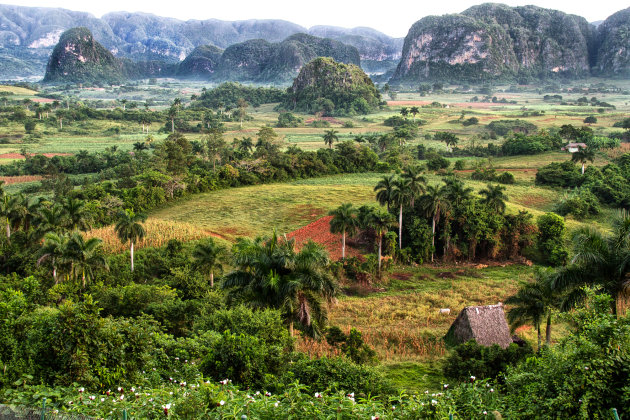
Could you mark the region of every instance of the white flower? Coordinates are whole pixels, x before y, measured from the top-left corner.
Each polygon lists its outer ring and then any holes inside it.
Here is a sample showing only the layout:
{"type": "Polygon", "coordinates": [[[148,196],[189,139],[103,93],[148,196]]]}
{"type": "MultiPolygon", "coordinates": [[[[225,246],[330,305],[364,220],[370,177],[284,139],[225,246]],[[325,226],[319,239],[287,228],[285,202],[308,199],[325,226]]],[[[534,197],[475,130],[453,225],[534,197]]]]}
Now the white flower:
{"type": "Polygon", "coordinates": [[[348,397],[353,398],[355,394],[353,393],[349,393],[351,394],[347,394],[348,397]]]}
{"type": "Polygon", "coordinates": [[[434,405],[436,405],[438,403],[437,400],[433,400],[435,399],[431,400],[431,404],[434,405]]]}
{"type": "Polygon", "coordinates": [[[225,401],[221,400],[218,404],[221,406],[223,406],[225,403],[225,401]]]}
{"type": "Polygon", "coordinates": [[[274,407],[278,407],[280,402],[278,400],[274,405],[274,407]]]}
{"type": "Polygon", "coordinates": [[[121,387],[119,387],[117,388],[118,392],[122,392],[123,390],[123,388],[121,387]]]}
{"type": "Polygon", "coordinates": [[[483,415],[487,415],[487,411],[483,411],[483,415]]]}
{"type": "Polygon", "coordinates": [[[426,389],[424,393],[427,394],[430,392],[427,390],[426,389]]]}
{"type": "Polygon", "coordinates": [[[124,395],[122,395],[119,397],[121,401],[124,399],[124,395]]]}
{"type": "Polygon", "coordinates": [[[589,367],[587,366],[583,369],[588,370],[589,370],[589,367]]]}
{"type": "Polygon", "coordinates": [[[266,396],[268,397],[272,395],[271,392],[266,392],[265,395],[266,396]]]}
{"type": "Polygon", "coordinates": [[[81,393],[82,393],[84,392],[84,388],[82,387],[80,388],[79,388],[78,392],[81,393]]]}
{"type": "Polygon", "coordinates": [[[444,384],[444,389],[447,389],[449,385],[450,384],[444,384]]]}
{"type": "Polygon", "coordinates": [[[96,397],[92,395],[93,396],[89,396],[88,398],[93,401],[93,399],[94,401],[96,397]]]}
{"type": "Polygon", "coordinates": [[[175,357],[175,360],[178,361],[179,359],[179,357],[175,357]]]}
{"type": "Polygon", "coordinates": [[[493,387],[492,389],[491,387],[490,392],[493,393],[494,391],[493,387]]]}
{"type": "Polygon", "coordinates": [[[99,400],[102,402],[106,401],[105,400],[105,398],[103,397],[99,400]]]}
{"type": "Polygon", "coordinates": [[[318,392],[317,392],[314,394],[315,398],[322,398],[322,394],[318,392]]]}
{"type": "Polygon", "coordinates": [[[133,387],[130,389],[132,393],[135,392],[135,388],[133,387]]]}

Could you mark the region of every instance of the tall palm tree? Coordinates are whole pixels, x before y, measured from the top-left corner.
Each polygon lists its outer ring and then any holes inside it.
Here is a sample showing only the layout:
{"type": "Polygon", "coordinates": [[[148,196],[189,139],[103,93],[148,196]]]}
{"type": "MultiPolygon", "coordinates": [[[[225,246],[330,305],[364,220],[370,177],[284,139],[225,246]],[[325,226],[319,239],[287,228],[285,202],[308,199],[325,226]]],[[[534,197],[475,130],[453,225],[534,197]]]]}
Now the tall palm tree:
{"type": "Polygon", "coordinates": [[[495,186],[488,184],[485,189],[481,190],[480,193],[484,197],[481,201],[494,211],[501,214],[505,212],[506,206],[505,201],[509,199],[504,192],[506,188],[497,184],[495,186]]]}
{"type": "Polygon", "coordinates": [[[381,275],[382,257],[382,241],[384,236],[395,223],[395,219],[393,215],[384,209],[379,208],[376,209],[370,214],[368,222],[369,226],[375,230],[378,241],[378,274],[381,275]]]}
{"type": "Polygon", "coordinates": [[[304,331],[313,336],[317,336],[327,320],[326,303],[332,302],[338,291],[338,287],[327,268],[329,258],[322,246],[312,242],[305,243],[299,253],[295,251],[294,241],[280,240],[275,232],[272,236],[267,238],[259,237],[255,239],[239,238],[232,249],[236,270],[225,276],[222,286],[252,305],[259,307],[272,307],[280,310],[288,324],[289,332],[293,336],[294,323],[297,321],[304,331]]]}
{"type": "Polygon", "coordinates": [[[175,131],[174,121],[176,117],[178,112],[174,105],[173,107],[172,105],[169,109],[168,108],[167,115],[171,122],[171,130],[173,134],[175,131]]]}
{"type": "Polygon", "coordinates": [[[245,153],[250,153],[253,151],[254,147],[253,141],[251,137],[244,137],[238,142],[238,146],[239,150],[245,153]]]}
{"type": "Polygon", "coordinates": [[[333,142],[338,141],[338,133],[336,130],[332,129],[330,130],[326,130],[324,136],[323,136],[325,144],[329,146],[332,149],[333,142]]]}
{"type": "Polygon", "coordinates": [[[127,209],[119,213],[117,222],[115,226],[115,231],[118,237],[123,244],[129,241],[130,245],[131,269],[132,273],[134,270],[134,245],[136,241],[143,239],[146,234],[146,232],[142,224],[146,221],[147,216],[143,214],[135,214],[131,209],[127,209]]]}
{"type": "Polygon", "coordinates": [[[419,108],[416,106],[412,106],[409,111],[413,116],[413,120],[415,121],[415,119],[416,115],[420,112],[419,108]]]}
{"type": "Polygon", "coordinates": [[[409,113],[409,109],[406,107],[402,107],[400,111],[400,114],[405,118],[407,117],[409,113]]]}
{"type": "Polygon", "coordinates": [[[409,186],[409,180],[405,178],[399,178],[395,180],[394,187],[392,191],[392,200],[399,208],[399,234],[398,232],[399,240],[399,249],[402,249],[402,236],[403,214],[403,207],[409,203],[413,195],[410,187],[409,186]]]}
{"type": "Polygon", "coordinates": [[[357,212],[351,203],[344,203],[336,209],[329,212],[329,216],[333,216],[330,222],[330,233],[342,233],[342,259],[345,259],[346,239],[346,234],[354,235],[358,227],[359,221],[357,217],[357,212]]]}
{"type": "Polygon", "coordinates": [[[26,207],[24,204],[24,197],[21,193],[16,195],[5,195],[2,199],[0,207],[0,215],[5,219],[7,238],[10,239],[12,230],[18,229],[27,216],[28,212],[26,207]]]}
{"type": "Polygon", "coordinates": [[[538,348],[541,348],[541,324],[546,317],[546,324],[545,343],[549,346],[551,342],[551,322],[553,309],[559,308],[560,304],[560,299],[558,291],[553,289],[552,284],[551,272],[546,270],[537,270],[535,282],[526,284],[518,290],[516,294],[505,300],[506,305],[514,305],[508,312],[508,320],[513,329],[517,328],[531,322],[537,332],[538,348]]]}
{"type": "Polygon", "coordinates": [[[421,205],[423,210],[427,217],[432,217],[432,247],[431,262],[434,261],[436,225],[439,222],[441,215],[445,214],[449,206],[448,200],[446,196],[448,190],[443,186],[435,186],[431,185],[427,187],[426,192],[421,198],[421,205]]]}
{"type": "Polygon", "coordinates": [[[450,177],[445,179],[446,196],[449,201],[453,206],[458,207],[464,202],[472,197],[473,189],[469,187],[466,187],[464,183],[460,180],[454,177],[450,177]]]}
{"type": "Polygon", "coordinates": [[[613,313],[617,315],[617,310],[623,300],[630,296],[630,216],[626,212],[614,221],[612,234],[607,236],[592,228],[580,228],[573,235],[573,258],[567,266],[558,269],[553,279],[553,287],[561,291],[566,291],[567,295],[563,303],[563,309],[569,309],[585,298],[584,286],[600,286],[604,292],[610,295],[614,300],[612,308],[613,313]]]}
{"type": "Polygon", "coordinates": [[[386,205],[389,212],[393,198],[392,193],[395,186],[396,176],[391,174],[390,176],[384,177],[378,182],[374,188],[374,190],[376,193],[376,200],[382,205],[386,205]]]}
{"type": "Polygon", "coordinates": [[[422,174],[420,168],[416,166],[410,166],[402,173],[401,177],[408,181],[408,187],[411,193],[410,202],[411,208],[415,207],[415,199],[423,194],[426,190],[426,180],[422,174]]]}
{"type": "Polygon", "coordinates": [[[573,153],[571,159],[573,162],[577,162],[581,163],[581,172],[583,176],[585,169],[585,165],[587,161],[594,162],[595,154],[594,150],[590,149],[579,148],[578,152],[573,153]]]}
{"type": "Polygon", "coordinates": [[[55,284],[58,284],[58,268],[66,252],[68,241],[68,235],[59,235],[54,232],[48,232],[45,236],[43,245],[39,253],[39,257],[37,261],[38,266],[47,261],[50,261],[53,271],[52,273],[55,284]]]}
{"type": "Polygon", "coordinates": [[[64,219],[65,219],[66,214],[63,208],[60,204],[55,203],[52,207],[42,207],[39,209],[38,216],[39,222],[37,228],[41,235],[44,235],[49,232],[53,232],[59,234],[61,233],[67,224],[64,219]]]}
{"type": "Polygon", "coordinates": [[[107,269],[107,264],[102,252],[102,240],[98,238],[91,238],[86,241],[79,232],[73,232],[70,236],[64,250],[64,254],[62,258],[69,262],[71,267],[70,274],[76,281],[81,275],[81,283],[84,289],[86,285],[86,280],[94,277],[95,269],[100,268],[107,269]]]}
{"type": "Polygon", "coordinates": [[[67,226],[70,230],[75,231],[79,230],[81,231],[85,231],[89,230],[90,226],[88,221],[89,215],[85,206],[85,202],[79,199],[71,197],[68,197],[62,204],[66,216],[67,226]]]}
{"type": "Polygon", "coordinates": [[[192,255],[195,261],[195,265],[204,271],[209,274],[210,282],[210,287],[214,287],[214,272],[217,271],[222,272],[223,268],[221,261],[225,257],[226,251],[225,247],[216,244],[213,238],[208,238],[208,240],[202,243],[197,244],[194,249],[192,255]]]}

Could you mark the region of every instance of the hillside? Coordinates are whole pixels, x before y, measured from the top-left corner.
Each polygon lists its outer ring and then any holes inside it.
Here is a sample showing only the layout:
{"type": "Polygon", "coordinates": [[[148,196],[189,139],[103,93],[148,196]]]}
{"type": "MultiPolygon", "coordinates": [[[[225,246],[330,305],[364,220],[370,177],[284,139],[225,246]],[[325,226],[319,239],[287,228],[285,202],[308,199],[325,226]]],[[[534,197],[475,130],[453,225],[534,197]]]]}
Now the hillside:
{"type": "Polygon", "coordinates": [[[360,57],[357,49],[334,40],[317,37],[305,34],[295,34],[279,43],[270,43],[261,39],[251,40],[228,47],[223,54],[213,77],[214,80],[220,80],[283,83],[290,83],[304,65],[317,57],[323,56],[331,57],[337,61],[345,63],[359,65],[360,57]]]}
{"type": "Polygon", "coordinates": [[[313,113],[320,113],[326,115],[342,115],[350,113],[359,114],[365,114],[375,109],[380,103],[380,94],[369,77],[357,65],[339,63],[330,58],[321,57],[312,61],[302,68],[289,91],[289,96],[284,106],[288,109],[313,113]]]}
{"type": "Polygon", "coordinates": [[[211,77],[215,71],[220,61],[223,52],[220,48],[210,45],[203,45],[194,49],[179,65],[176,73],[178,77],[205,78],[211,77]]]}
{"type": "Polygon", "coordinates": [[[472,7],[460,14],[426,17],[415,23],[405,39],[401,61],[392,80],[399,83],[413,83],[421,80],[446,79],[476,81],[483,80],[557,76],[572,77],[587,76],[594,61],[594,51],[596,39],[596,29],[583,18],[554,10],[540,8],[535,6],[511,7],[500,4],[484,4],[472,7]]]}
{"type": "Polygon", "coordinates": [[[597,53],[597,63],[596,72],[601,75],[605,76],[622,77],[630,77],[630,7],[612,15],[598,26],[600,44],[597,53]]]}
{"type": "Polygon", "coordinates": [[[97,81],[114,82],[122,80],[124,76],[122,63],[114,57],[112,53],[94,39],[89,29],[81,27],[68,30],[62,34],[59,41],[53,50],[46,69],[45,82],[90,82],[97,81]]]}

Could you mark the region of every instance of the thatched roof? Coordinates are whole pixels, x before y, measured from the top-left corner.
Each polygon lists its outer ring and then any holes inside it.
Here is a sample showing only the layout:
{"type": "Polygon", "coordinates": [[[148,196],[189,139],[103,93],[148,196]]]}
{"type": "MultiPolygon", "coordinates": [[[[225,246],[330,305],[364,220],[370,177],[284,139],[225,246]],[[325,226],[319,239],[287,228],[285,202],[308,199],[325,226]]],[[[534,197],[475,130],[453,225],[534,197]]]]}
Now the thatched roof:
{"type": "Polygon", "coordinates": [[[447,341],[457,344],[475,339],[478,344],[486,346],[497,344],[503,348],[507,348],[512,342],[509,327],[504,314],[503,305],[500,303],[496,305],[466,307],[461,311],[449,330],[446,336],[447,341]]]}

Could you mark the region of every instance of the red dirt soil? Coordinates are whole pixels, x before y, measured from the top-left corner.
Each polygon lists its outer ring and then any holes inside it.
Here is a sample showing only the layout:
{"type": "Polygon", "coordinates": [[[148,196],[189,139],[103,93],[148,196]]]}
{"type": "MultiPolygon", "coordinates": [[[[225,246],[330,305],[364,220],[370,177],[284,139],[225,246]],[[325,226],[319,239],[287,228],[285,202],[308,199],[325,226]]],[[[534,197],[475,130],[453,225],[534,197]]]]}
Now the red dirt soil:
{"type": "Polygon", "coordinates": [[[38,181],[42,179],[43,179],[43,177],[38,175],[25,175],[23,176],[0,176],[0,181],[4,181],[4,185],[8,185],[21,183],[38,181]]]}
{"type": "Polygon", "coordinates": [[[45,98],[32,98],[32,101],[36,103],[53,103],[54,101],[53,99],[45,98]]]}
{"type": "MultiPolygon", "coordinates": [[[[341,250],[342,234],[330,234],[330,221],[333,216],[325,216],[299,229],[288,234],[287,238],[294,238],[296,242],[296,248],[298,249],[310,239],[324,246],[327,250],[330,256],[331,260],[335,261],[341,259],[341,250]]],[[[355,248],[349,246],[348,241],[346,237],[346,257],[352,257],[361,255],[360,251],[355,248]]]]}
{"type": "MultiPolygon", "coordinates": [[[[25,159],[25,158],[22,154],[18,153],[3,153],[5,154],[0,154],[0,159],[25,159]]],[[[56,156],[69,156],[72,154],[70,153],[43,153],[42,155],[49,158],[56,156]]],[[[35,156],[35,154],[31,154],[31,156],[35,156]]]]}

